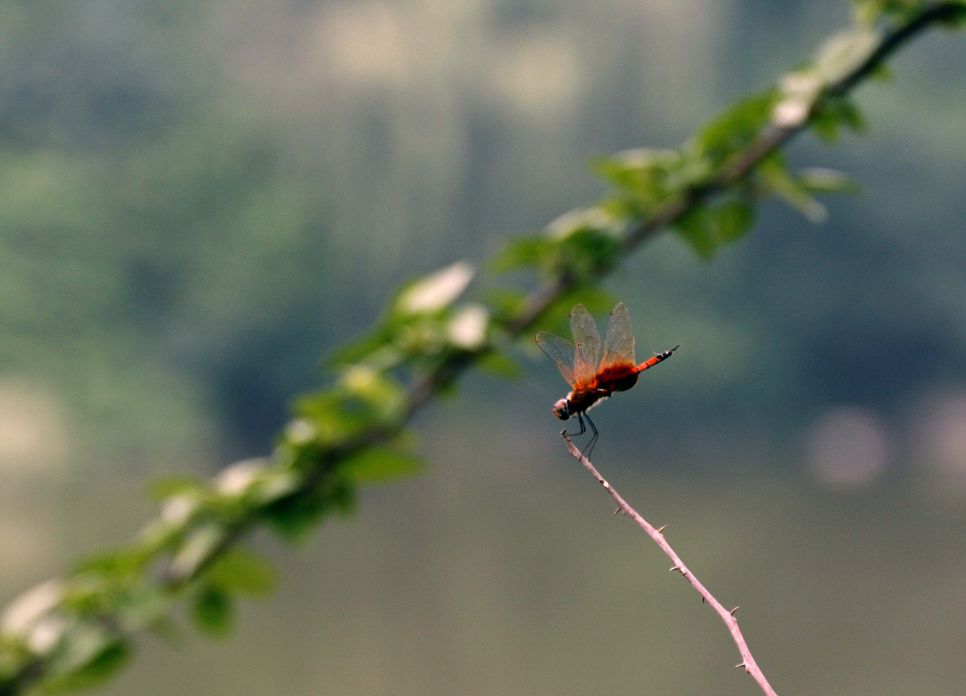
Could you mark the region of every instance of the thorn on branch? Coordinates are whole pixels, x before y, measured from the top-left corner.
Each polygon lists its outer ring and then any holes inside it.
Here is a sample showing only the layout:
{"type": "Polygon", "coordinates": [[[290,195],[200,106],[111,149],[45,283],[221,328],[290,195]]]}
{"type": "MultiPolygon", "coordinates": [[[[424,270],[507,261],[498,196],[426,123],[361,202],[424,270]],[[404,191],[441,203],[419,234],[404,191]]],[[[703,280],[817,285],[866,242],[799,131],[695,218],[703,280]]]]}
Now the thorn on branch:
{"type": "Polygon", "coordinates": [[[730,614],[733,618],[738,611],[739,611],[740,607],[741,606],[735,606],[730,612],[730,614]]]}
{"type": "Polygon", "coordinates": [[[679,565],[675,565],[669,569],[669,572],[679,572],[682,576],[686,576],[687,571],[679,565]]]}
{"type": "Polygon", "coordinates": [[[613,513],[614,514],[612,516],[616,517],[617,515],[622,513],[622,511],[620,507],[617,507],[613,513]]]}
{"type": "Polygon", "coordinates": [[[669,525],[666,524],[657,529],[656,532],[663,535],[665,529],[667,529],[669,525]]]}
{"type": "Polygon", "coordinates": [[[748,670],[746,664],[742,662],[736,665],[735,664],[735,669],[745,669],[746,673],[748,670]]]}

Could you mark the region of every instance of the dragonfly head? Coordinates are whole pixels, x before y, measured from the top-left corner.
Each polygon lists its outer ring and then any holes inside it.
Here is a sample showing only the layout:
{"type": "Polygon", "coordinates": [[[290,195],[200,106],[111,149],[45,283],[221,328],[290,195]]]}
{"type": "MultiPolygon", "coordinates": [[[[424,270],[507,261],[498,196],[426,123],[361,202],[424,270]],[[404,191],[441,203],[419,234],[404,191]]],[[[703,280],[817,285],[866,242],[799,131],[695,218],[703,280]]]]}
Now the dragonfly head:
{"type": "Polygon", "coordinates": [[[553,415],[560,420],[568,420],[571,416],[570,403],[566,398],[562,398],[555,403],[552,410],[553,415]]]}

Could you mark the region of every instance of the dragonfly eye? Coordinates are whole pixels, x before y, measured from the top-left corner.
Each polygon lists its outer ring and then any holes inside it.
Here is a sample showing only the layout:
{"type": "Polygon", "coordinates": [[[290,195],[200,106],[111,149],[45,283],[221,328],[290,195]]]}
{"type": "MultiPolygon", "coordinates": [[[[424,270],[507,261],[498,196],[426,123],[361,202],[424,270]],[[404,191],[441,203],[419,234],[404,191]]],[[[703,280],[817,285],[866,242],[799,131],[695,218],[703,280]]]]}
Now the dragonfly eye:
{"type": "Polygon", "coordinates": [[[553,415],[560,420],[567,420],[571,417],[569,402],[565,398],[557,401],[552,410],[553,415]]]}

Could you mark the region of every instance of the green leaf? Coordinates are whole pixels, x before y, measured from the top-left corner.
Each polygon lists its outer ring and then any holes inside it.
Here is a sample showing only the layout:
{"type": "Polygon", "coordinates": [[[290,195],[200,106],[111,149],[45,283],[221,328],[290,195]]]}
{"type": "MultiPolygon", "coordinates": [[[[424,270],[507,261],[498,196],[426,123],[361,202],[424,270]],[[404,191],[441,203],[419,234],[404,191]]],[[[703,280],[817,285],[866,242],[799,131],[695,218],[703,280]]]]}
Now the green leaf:
{"type": "Polygon", "coordinates": [[[960,0],[960,6],[951,10],[949,18],[944,21],[945,26],[955,29],[958,28],[966,28],[966,4],[960,0]]]}
{"type": "Polygon", "coordinates": [[[17,693],[14,689],[16,676],[33,661],[34,655],[23,642],[8,635],[0,634],[0,694],[13,694],[17,693]]]}
{"type": "Polygon", "coordinates": [[[881,83],[888,84],[895,81],[895,73],[889,65],[883,62],[875,66],[872,73],[872,79],[881,83]]]}
{"type": "Polygon", "coordinates": [[[63,599],[61,607],[63,611],[79,616],[89,616],[101,614],[115,610],[119,597],[123,591],[119,578],[113,577],[109,574],[94,572],[82,572],[69,578],[64,585],[63,599]]]}
{"type": "Polygon", "coordinates": [[[828,97],[821,100],[812,114],[810,125],[813,132],[824,141],[833,142],[837,139],[843,127],[848,128],[857,133],[863,133],[866,129],[866,122],[861,112],[848,97],[828,97]]]}
{"type": "Polygon", "coordinates": [[[732,198],[713,206],[699,206],[686,215],[677,225],[677,230],[684,240],[703,258],[711,258],[718,249],[741,238],[749,231],[754,220],[755,208],[750,202],[743,198],[732,198]]]}
{"type": "Polygon", "coordinates": [[[148,585],[127,589],[115,599],[115,610],[118,617],[125,626],[151,627],[165,620],[167,610],[171,600],[170,595],[156,586],[148,585]]]}
{"type": "Polygon", "coordinates": [[[878,18],[881,12],[881,0],[852,0],[854,7],[853,12],[856,22],[870,27],[878,18]]]}
{"type": "Polygon", "coordinates": [[[252,597],[261,597],[272,591],[275,585],[275,571],[263,558],[242,549],[235,549],[224,554],[214,562],[205,575],[206,581],[225,590],[252,597]]]}
{"type": "Polygon", "coordinates": [[[351,396],[367,404],[376,418],[385,421],[395,420],[404,406],[406,397],[404,388],[398,381],[389,375],[364,364],[358,364],[345,369],[340,377],[339,386],[351,396]]]}
{"type": "Polygon", "coordinates": [[[542,234],[522,237],[509,241],[499,253],[489,262],[488,267],[492,272],[498,274],[528,268],[537,268],[544,264],[552,253],[555,246],[552,240],[542,234]]]}
{"type": "Polygon", "coordinates": [[[262,512],[262,516],[276,533],[287,541],[296,542],[305,538],[308,532],[315,528],[324,516],[331,511],[333,504],[324,500],[315,491],[301,491],[295,494],[281,499],[264,508],[262,512]]]}
{"type": "Polygon", "coordinates": [[[358,501],[358,490],[353,482],[334,478],[327,481],[320,494],[324,509],[333,511],[347,516],[355,512],[358,501]]]}
{"type": "Polygon", "coordinates": [[[769,90],[740,101],[706,124],[688,144],[688,150],[700,157],[708,159],[714,167],[720,166],[728,157],[751,142],[768,123],[778,95],[775,90],[769,90]]]}
{"type": "Polygon", "coordinates": [[[605,237],[618,237],[626,222],[600,206],[591,207],[574,209],[558,217],[549,224],[546,229],[547,236],[552,240],[556,240],[557,245],[573,236],[580,235],[589,235],[605,237]]]}
{"type": "Polygon", "coordinates": [[[716,240],[720,246],[736,241],[746,235],[754,222],[755,210],[754,206],[745,199],[736,198],[712,207],[709,211],[716,236],[716,240]]]}
{"type": "Polygon", "coordinates": [[[557,272],[567,273],[575,278],[579,283],[592,281],[617,265],[621,257],[621,246],[617,237],[594,230],[584,229],[569,235],[558,244],[557,272]]]}
{"type": "MultiPolygon", "coordinates": [[[[687,176],[681,176],[685,163],[682,153],[675,150],[639,148],[625,151],[611,157],[598,160],[594,165],[595,170],[616,187],[632,195],[628,198],[621,199],[632,204],[620,212],[629,213],[640,216],[646,214],[649,210],[681,192],[682,188],[689,183],[687,176]]],[[[609,211],[614,213],[614,208],[610,206],[609,211]]]]}
{"type": "Polygon", "coordinates": [[[411,476],[422,471],[423,467],[423,461],[411,453],[387,447],[372,446],[344,461],[342,465],[350,480],[359,484],[391,481],[398,478],[411,476]]]}
{"type": "Polygon", "coordinates": [[[196,625],[204,632],[213,637],[223,637],[230,631],[233,618],[233,604],[231,596],[224,588],[214,584],[206,584],[195,596],[191,604],[191,615],[196,625]]]}
{"type": "Polygon", "coordinates": [[[187,475],[177,475],[164,477],[152,483],[150,487],[150,496],[156,500],[162,500],[169,497],[185,493],[198,493],[207,491],[208,485],[207,481],[199,478],[187,475]]]}
{"type": "Polygon", "coordinates": [[[798,181],[809,191],[813,193],[829,193],[848,194],[857,193],[860,189],[860,185],[855,179],[844,173],[836,170],[824,168],[804,168],[798,172],[798,181]]]}
{"type": "Polygon", "coordinates": [[[710,259],[714,254],[717,248],[710,220],[704,207],[698,207],[691,211],[680,220],[676,227],[677,231],[699,256],[705,259],[710,259]]]}
{"type": "Polygon", "coordinates": [[[912,19],[919,13],[926,8],[927,4],[924,0],[853,0],[857,21],[869,27],[881,21],[889,20],[893,23],[905,23],[912,19]]]}
{"type": "Polygon", "coordinates": [[[140,549],[136,548],[126,548],[94,556],[82,560],[74,566],[77,573],[88,572],[100,574],[118,579],[135,576],[143,570],[146,564],[150,560],[150,556],[140,549]]]}
{"type": "MultiPolygon", "coordinates": [[[[381,326],[372,332],[336,350],[326,361],[330,367],[337,367],[360,362],[369,358],[375,353],[379,353],[386,348],[391,348],[391,334],[385,326],[381,326]]],[[[397,364],[400,356],[396,356],[397,364]]]]}
{"type": "Polygon", "coordinates": [[[298,427],[299,431],[311,429],[312,435],[311,439],[301,439],[289,443],[294,447],[314,454],[318,450],[328,450],[349,440],[377,421],[377,415],[371,403],[346,393],[342,390],[328,390],[300,397],[295,401],[294,410],[301,417],[295,421],[308,427],[298,427]]]}
{"type": "Polygon", "coordinates": [[[71,667],[67,669],[54,663],[54,671],[44,682],[45,693],[53,693],[91,688],[104,682],[120,670],[130,659],[133,653],[131,645],[119,638],[94,637],[95,633],[89,633],[87,638],[77,637],[67,639],[76,641],[69,649],[73,654],[71,667]],[[59,668],[65,671],[58,672],[59,668]]]}
{"type": "Polygon", "coordinates": [[[121,640],[117,640],[103,646],[88,663],[66,678],[61,683],[65,690],[89,689],[108,680],[118,672],[129,662],[134,653],[130,645],[121,640]]]}
{"type": "Polygon", "coordinates": [[[770,192],[804,215],[807,219],[816,224],[824,222],[827,217],[827,212],[824,206],[811,196],[809,189],[798,180],[788,171],[787,166],[782,159],[776,156],[772,156],[761,164],[758,171],[761,180],[770,192]]]}

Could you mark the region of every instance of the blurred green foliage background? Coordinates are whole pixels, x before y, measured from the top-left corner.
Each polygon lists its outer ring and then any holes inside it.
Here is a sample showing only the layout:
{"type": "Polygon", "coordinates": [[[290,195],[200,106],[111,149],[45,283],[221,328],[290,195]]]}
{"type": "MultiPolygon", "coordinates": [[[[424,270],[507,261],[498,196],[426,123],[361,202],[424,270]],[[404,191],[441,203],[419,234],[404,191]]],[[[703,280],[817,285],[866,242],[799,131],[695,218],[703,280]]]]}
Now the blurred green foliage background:
{"type": "MultiPolygon", "coordinates": [[[[588,172],[587,161],[626,147],[676,145],[714,113],[808,57],[827,34],[849,20],[843,0],[774,3],[763,0],[498,0],[140,2],[11,0],[0,6],[0,551],[0,601],[65,568],[71,559],[127,540],[154,508],[142,491],[163,473],[212,472],[232,459],[267,453],[294,396],[324,382],[321,356],[363,332],[399,283],[459,258],[481,263],[514,234],[538,229],[561,212],[597,198],[605,185],[588,172]]],[[[683,344],[675,358],[594,413],[603,434],[594,458],[611,481],[656,524],[670,523],[669,537],[699,576],[726,604],[741,604],[746,637],[779,692],[855,694],[956,693],[966,676],[959,648],[966,639],[966,513],[966,242],[962,185],[966,172],[966,42],[941,32],[918,41],[893,64],[894,83],[860,90],[870,132],[829,147],[806,137],[789,152],[793,163],[845,169],[863,184],[859,196],[828,200],[829,219],[819,227],[770,202],[750,237],[706,263],[670,236],[638,252],[606,286],[632,309],[641,353],[683,344]]],[[[528,345],[520,348],[526,377],[513,383],[477,376],[417,417],[426,475],[365,493],[358,516],[326,527],[297,553],[263,543],[280,568],[278,594],[243,611],[233,637],[215,645],[191,635],[179,649],[148,639],[138,660],[102,693],[261,694],[740,694],[753,692],[723,628],[604,497],[564,451],[548,409],[566,390],[551,364],[528,345]]]]}

